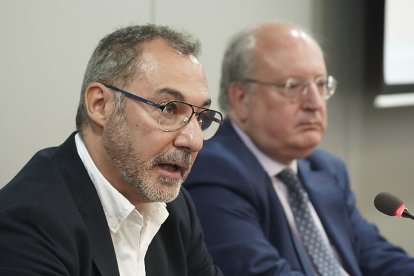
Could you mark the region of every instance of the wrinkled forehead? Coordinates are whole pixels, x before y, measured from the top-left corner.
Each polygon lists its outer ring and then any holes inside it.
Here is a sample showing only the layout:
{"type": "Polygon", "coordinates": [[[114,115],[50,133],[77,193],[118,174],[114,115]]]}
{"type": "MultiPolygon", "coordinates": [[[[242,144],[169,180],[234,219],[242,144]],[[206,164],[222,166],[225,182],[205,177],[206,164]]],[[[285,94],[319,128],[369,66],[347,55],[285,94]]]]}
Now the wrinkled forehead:
{"type": "Polygon", "coordinates": [[[140,65],[140,69],[137,78],[141,85],[146,85],[149,92],[155,93],[159,93],[163,91],[176,91],[175,95],[179,92],[181,100],[190,101],[194,104],[203,104],[210,99],[207,84],[205,73],[202,65],[196,57],[192,55],[185,55],[161,41],[148,42],[143,48],[140,65]]]}

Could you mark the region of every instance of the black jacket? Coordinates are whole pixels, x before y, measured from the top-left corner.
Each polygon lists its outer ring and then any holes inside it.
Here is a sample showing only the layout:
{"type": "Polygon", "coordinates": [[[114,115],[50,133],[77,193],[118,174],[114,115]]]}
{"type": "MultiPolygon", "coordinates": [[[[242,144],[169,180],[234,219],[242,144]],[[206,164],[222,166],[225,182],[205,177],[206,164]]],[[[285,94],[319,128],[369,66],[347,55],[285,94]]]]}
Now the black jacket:
{"type": "MultiPolygon", "coordinates": [[[[81,276],[96,275],[114,276],[119,275],[116,257],[109,230],[102,206],[94,186],[77,152],[73,133],[61,146],[42,150],[35,155],[8,185],[0,190],[0,275],[77,275],[81,276]]],[[[200,225],[192,202],[187,192],[183,188],[177,199],[167,205],[169,216],[155,236],[149,247],[145,259],[147,276],[178,275],[222,275],[212,263],[203,241],[200,225]]]]}

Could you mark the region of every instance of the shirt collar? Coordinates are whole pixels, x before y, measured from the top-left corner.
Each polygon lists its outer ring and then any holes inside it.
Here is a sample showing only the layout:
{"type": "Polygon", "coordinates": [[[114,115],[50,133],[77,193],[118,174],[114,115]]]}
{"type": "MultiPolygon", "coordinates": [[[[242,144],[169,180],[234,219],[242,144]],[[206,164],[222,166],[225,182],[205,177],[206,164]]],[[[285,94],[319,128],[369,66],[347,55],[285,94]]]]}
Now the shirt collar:
{"type": "Polygon", "coordinates": [[[166,209],[166,204],[163,202],[156,202],[144,204],[142,208],[140,208],[140,212],[136,211],[135,206],[112,186],[106,179],[98,169],[94,163],[83,141],[78,132],[75,136],[75,141],[78,153],[96,189],[102,205],[109,227],[112,232],[118,232],[126,218],[133,212],[138,212],[137,220],[142,226],[144,218],[143,213],[146,219],[153,220],[157,224],[162,224],[168,216],[168,212],[166,209]]]}

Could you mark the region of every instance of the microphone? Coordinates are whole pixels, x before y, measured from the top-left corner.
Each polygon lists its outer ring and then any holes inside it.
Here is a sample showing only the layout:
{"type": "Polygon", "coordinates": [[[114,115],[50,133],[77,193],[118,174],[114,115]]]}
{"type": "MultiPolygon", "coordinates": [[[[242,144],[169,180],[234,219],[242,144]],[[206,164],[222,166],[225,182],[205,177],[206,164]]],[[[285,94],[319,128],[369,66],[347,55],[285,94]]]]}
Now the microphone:
{"type": "Polygon", "coordinates": [[[389,216],[395,216],[414,219],[414,215],[413,215],[409,212],[404,204],[400,199],[393,195],[389,193],[382,192],[377,195],[374,200],[374,204],[377,210],[389,216]]]}

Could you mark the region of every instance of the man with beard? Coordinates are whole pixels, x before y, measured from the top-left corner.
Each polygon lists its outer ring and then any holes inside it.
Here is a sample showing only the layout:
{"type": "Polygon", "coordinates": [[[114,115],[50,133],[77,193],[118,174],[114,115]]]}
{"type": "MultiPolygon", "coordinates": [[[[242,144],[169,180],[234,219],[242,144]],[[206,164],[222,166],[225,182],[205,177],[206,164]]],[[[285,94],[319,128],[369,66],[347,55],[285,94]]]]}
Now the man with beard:
{"type": "Polygon", "coordinates": [[[219,112],[208,109],[211,102],[203,69],[196,57],[200,44],[190,36],[163,26],[145,25],[126,27],[109,34],[101,40],[91,57],[84,76],[76,120],[77,130],[60,146],[39,151],[13,179],[0,192],[0,275],[108,275],[178,275],[221,275],[220,271],[214,266],[204,244],[200,226],[193,206],[188,194],[181,186],[203,144],[203,140],[212,136],[221,124],[222,117],[219,112]]]}
{"type": "Polygon", "coordinates": [[[406,255],[404,251],[388,242],[381,236],[376,227],[365,220],[357,209],[344,164],[340,159],[325,151],[316,148],[321,141],[327,124],[326,104],[336,89],[336,81],[327,71],[322,51],[316,41],[300,28],[290,24],[266,23],[234,36],[224,55],[219,103],[228,116],[216,136],[205,143],[187,180],[187,187],[193,198],[204,230],[206,242],[215,262],[226,275],[248,276],[258,275],[414,275],[414,260],[406,255]]]}

